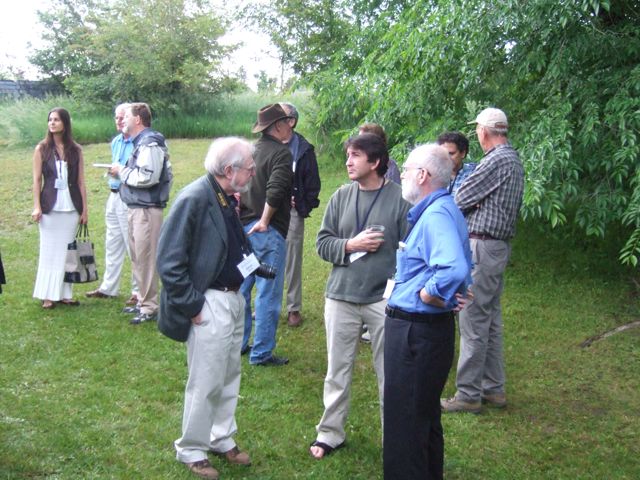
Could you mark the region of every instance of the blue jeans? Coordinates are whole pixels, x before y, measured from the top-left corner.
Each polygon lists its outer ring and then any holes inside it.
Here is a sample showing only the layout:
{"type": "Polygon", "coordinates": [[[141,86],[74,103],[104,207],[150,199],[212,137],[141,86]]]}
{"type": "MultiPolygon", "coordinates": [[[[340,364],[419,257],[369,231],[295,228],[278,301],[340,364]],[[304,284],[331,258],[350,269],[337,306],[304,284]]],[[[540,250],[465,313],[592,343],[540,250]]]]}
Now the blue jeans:
{"type": "MultiPolygon", "coordinates": [[[[242,346],[243,350],[248,344],[252,327],[251,293],[254,283],[257,291],[255,299],[255,328],[253,344],[249,359],[251,364],[261,363],[271,357],[276,345],[276,333],[281,309],[284,283],[286,254],[286,242],[284,237],[270,225],[268,231],[255,233],[249,237],[254,253],[261,262],[273,266],[276,271],[276,277],[272,279],[265,279],[253,274],[246,278],[241,287],[241,291],[246,300],[244,336],[242,346]]],[[[257,221],[253,221],[243,227],[246,233],[257,221]]]]}

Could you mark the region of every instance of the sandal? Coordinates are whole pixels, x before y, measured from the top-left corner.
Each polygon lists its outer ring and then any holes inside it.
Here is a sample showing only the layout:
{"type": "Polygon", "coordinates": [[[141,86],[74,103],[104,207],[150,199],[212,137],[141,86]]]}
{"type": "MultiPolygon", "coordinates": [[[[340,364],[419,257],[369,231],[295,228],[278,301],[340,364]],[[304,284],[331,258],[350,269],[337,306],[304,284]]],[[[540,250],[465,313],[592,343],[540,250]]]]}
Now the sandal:
{"type": "Polygon", "coordinates": [[[70,299],[64,299],[59,302],[59,303],[69,306],[79,306],[80,304],[80,302],[76,300],[70,299]]]}
{"type": "Polygon", "coordinates": [[[316,440],[311,443],[310,447],[317,447],[322,448],[323,452],[322,456],[316,457],[311,450],[309,452],[312,457],[318,460],[320,460],[334,452],[336,450],[344,447],[345,443],[343,442],[336,446],[337,447],[332,447],[322,442],[316,440]]]}
{"type": "Polygon", "coordinates": [[[42,301],[42,308],[45,309],[51,309],[55,308],[55,303],[49,300],[46,300],[42,301]]]}

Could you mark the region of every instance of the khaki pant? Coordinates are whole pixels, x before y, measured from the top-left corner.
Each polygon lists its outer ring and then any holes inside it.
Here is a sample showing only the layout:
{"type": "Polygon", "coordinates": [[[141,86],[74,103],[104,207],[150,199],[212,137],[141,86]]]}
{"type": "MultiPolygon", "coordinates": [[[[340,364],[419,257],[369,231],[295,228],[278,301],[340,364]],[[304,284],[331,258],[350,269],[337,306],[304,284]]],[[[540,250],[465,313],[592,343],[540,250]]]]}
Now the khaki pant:
{"type": "Polygon", "coordinates": [[[159,208],[130,208],[128,212],[129,234],[129,244],[134,278],[137,285],[140,311],[145,314],[155,314],[158,309],[158,287],[159,279],[156,267],[157,246],[163,219],[163,210],[159,208]]]}
{"type": "MultiPolygon", "coordinates": [[[[121,199],[119,193],[111,192],[108,198],[105,211],[106,234],[105,237],[105,267],[99,291],[108,295],[115,296],[119,293],[120,280],[124,262],[126,255],[130,256],[129,246],[128,221],[128,210],[126,205],[121,199]]],[[[132,273],[132,286],[131,295],[138,295],[136,284],[132,273]]]]}
{"type": "Polygon", "coordinates": [[[460,352],[458,361],[456,385],[457,389],[456,397],[464,401],[473,402],[480,401],[482,394],[505,393],[505,373],[503,355],[503,342],[502,337],[503,325],[500,300],[504,284],[503,276],[510,254],[510,244],[501,240],[485,240],[471,239],[470,244],[474,266],[472,273],[473,283],[471,289],[475,298],[459,313],[460,343],[460,352]]]}
{"type": "Polygon", "coordinates": [[[285,278],[287,285],[287,294],[286,298],[287,308],[287,312],[301,311],[302,307],[302,273],[303,253],[304,231],[304,218],[299,215],[295,208],[292,208],[289,228],[286,240],[287,254],[285,274],[285,278]]]}
{"type": "Polygon", "coordinates": [[[323,398],[325,410],[320,422],[316,427],[318,433],[317,440],[335,448],[347,438],[344,430],[349,410],[352,375],[360,339],[362,325],[366,324],[371,335],[371,344],[374,368],[377,376],[381,416],[382,417],[384,382],[384,327],[386,300],[370,304],[358,304],[325,298],[325,323],[327,339],[328,366],[324,386],[323,398]]]}
{"type": "Polygon", "coordinates": [[[238,292],[223,292],[209,289],[205,293],[205,303],[202,310],[202,323],[191,327],[187,343],[187,357],[189,374],[186,386],[181,438],[175,441],[178,461],[190,463],[207,459],[207,451],[226,452],[236,446],[233,436],[237,430],[235,415],[240,385],[241,370],[240,351],[244,329],[243,318],[245,303],[243,296],[238,292]]]}

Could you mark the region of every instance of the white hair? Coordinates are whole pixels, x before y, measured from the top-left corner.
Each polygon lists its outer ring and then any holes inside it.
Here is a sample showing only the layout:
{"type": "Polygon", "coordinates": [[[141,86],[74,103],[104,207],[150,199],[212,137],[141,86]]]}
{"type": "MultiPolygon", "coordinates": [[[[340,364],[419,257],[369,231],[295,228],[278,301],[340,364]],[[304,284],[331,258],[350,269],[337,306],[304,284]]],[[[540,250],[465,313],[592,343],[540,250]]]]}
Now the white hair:
{"type": "Polygon", "coordinates": [[[508,127],[490,127],[482,125],[480,125],[488,131],[491,136],[502,136],[506,137],[508,132],[508,127]]]}
{"type": "Polygon", "coordinates": [[[117,113],[119,109],[120,110],[127,110],[131,105],[132,104],[126,102],[124,103],[118,104],[114,109],[114,113],[117,113]]]}
{"type": "Polygon", "coordinates": [[[227,166],[235,168],[242,166],[247,154],[253,155],[255,148],[253,144],[243,138],[235,137],[222,137],[214,140],[210,146],[204,161],[204,167],[210,174],[220,176],[224,175],[224,171],[227,166]]]}
{"type": "Polygon", "coordinates": [[[434,144],[425,144],[417,147],[410,153],[406,161],[407,163],[411,161],[414,164],[428,171],[436,187],[441,188],[448,186],[452,174],[453,164],[446,149],[440,145],[434,144]]]}
{"type": "Polygon", "coordinates": [[[286,102],[280,102],[281,107],[282,107],[286,114],[291,116],[295,118],[296,122],[299,118],[299,114],[297,108],[292,103],[286,102]]]}

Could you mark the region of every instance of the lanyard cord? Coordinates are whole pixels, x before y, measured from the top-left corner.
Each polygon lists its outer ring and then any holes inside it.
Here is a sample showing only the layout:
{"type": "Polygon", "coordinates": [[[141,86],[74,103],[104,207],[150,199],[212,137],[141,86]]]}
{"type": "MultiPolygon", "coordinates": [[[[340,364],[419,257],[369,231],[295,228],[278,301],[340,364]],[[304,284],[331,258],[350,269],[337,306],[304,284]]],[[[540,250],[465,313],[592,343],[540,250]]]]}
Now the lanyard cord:
{"type": "Polygon", "coordinates": [[[54,159],[56,174],[56,178],[58,179],[62,179],[62,161],[64,161],[60,158],[56,148],[54,148],[54,159]]]}
{"type": "Polygon", "coordinates": [[[456,175],[453,180],[450,180],[450,184],[448,189],[448,193],[451,194],[452,192],[453,187],[460,173],[463,169],[463,167],[461,167],[456,173],[456,175]]]}
{"type": "Polygon", "coordinates": [[[362,223],[360,223],[359,214],[359,196],[360,188],[357,189],[356,200],[356,225],[359,233],[362,231],[373,208],[378,199],[381,192],[383,188],[385,183],[385,179],[383,177],[381,186],[378,190],[364,218],[362,223]]]}

